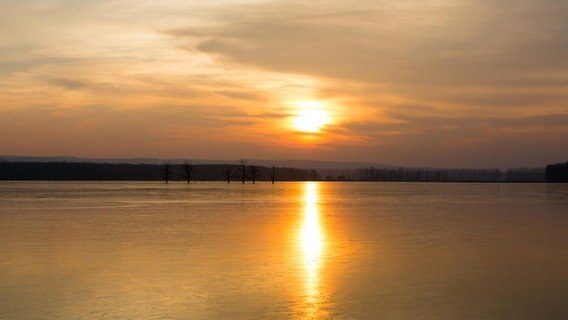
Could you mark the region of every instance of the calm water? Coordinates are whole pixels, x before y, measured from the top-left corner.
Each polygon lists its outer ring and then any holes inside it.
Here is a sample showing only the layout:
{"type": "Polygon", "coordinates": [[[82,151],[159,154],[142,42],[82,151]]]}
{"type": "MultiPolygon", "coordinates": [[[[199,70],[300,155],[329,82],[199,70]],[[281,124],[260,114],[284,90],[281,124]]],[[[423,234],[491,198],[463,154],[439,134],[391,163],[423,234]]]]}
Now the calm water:
{"type": "Polygon", "coordinates": [[[293,183],[245,185],[213,183],[180,184],[140,183],[25,183],[5,182],[0,184],[0,319],[308,319],[568,319],[568,186],[538,184],[293,183]]]}

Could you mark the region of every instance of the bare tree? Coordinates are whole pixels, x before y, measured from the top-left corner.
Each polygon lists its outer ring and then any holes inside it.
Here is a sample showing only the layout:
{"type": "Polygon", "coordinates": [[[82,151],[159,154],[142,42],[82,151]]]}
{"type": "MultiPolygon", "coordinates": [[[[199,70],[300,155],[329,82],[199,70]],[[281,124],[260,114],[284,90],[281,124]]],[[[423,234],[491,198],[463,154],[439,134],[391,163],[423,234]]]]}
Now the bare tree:
{"type": "Polygon", "coordinates": [[[167,162],[163,164],[162,169],[162,176],[165,181],[166,185],[168,183],[170,178],[171,172],[171,165],[167,162]]]}
{"type": "Polygon", "coordinates": [[[252,182],[254,185],[259,172],[259,167],[255,165],[251,165],[250,167],[249,165],[250,170],[250,174],[252,181],[252,182]]]}
{"type": "Polygon", "coordinates": [[[184,178],[185,177],[188,184],[191,182],[192,173],[195,167],[195,166],[192,161],[186,161],[182,166],[184,174],[184,178]]]}
{"type": "Polygon", "coordinates": [[[226,179],[227,179],[227,183],[230,184],[233,173],[233,166],[230,165],[226,165],[225,167],[225,171],[224,171],[226,179]]]}
{"type": "Polygon", "coordinates": [[[271,168],[269,173],[272,184],[276,183],[275,182],[276,171],[276,167],[273,165],[271,168]]]}
{"type": "Polygon", "coordinates": [[[238,162],[240,163],[239,168],[240,177],[242,182],[242,184],[244,184],[247,176],[247,171],[248,161],[244,159],[242,159],[238,162]]]}

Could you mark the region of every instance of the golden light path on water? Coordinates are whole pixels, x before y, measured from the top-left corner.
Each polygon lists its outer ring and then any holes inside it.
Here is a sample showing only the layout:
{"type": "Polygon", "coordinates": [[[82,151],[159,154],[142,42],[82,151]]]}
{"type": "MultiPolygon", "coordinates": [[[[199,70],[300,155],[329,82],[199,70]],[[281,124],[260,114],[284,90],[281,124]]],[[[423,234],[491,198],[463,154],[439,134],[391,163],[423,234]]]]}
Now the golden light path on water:
{"type": "Polygon", "coordinates": [[[324,235],[320,221],[319,198],[318,190],[319,184],[312,182],[305,183],[304,200],[304,219],[300,231],[300,242],[304,260],[305,276],[305,300],[307,307],[307,318],[311,318],[317,315],[318,311],[320,292],[320,281],[319,277],[322,251],[325,245],[324,235]]]}

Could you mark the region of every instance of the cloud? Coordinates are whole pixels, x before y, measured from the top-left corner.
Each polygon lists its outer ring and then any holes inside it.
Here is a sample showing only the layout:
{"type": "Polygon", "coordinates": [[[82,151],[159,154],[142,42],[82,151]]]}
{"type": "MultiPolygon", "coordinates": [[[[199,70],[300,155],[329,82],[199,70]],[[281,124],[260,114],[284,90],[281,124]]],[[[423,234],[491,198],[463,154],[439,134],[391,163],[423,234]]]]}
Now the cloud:
{"type": "Polygon", "coordinates": [[[568,28],[564,20],[568,5],[563,1],[465,1],[439,2],[434,5],[416,1],[403,1],[404,6],[385,1],[356,1],[345,4],[333,1],[322,4],[305,5],[301,2],[279,2],[226,9],[217,21],[228,21],[209,27],[173,30],[170,34],[180,38],[191,37],[200,40],[197,49],[206,53],[230,59],[236,62],[265,69],[377,83],[436,85],[454,86],[461,85],[502,86],[510,87],[547,85],[551,83],[568,85],[568,61],[564,58],[568,50],[568,28]],[[353,6],[362,10],[352,10],[353,6]]]}
{"type": "Polygon", "coordinates": [[[73,61],[74,59],[41,53],[41,51],[37,46],[29,45],[16,45],[14,46],[0,45],[0,75],[7,76],[19,72],[26,72],[40,67],[52,65],[63,64],[73,61]]]}
{"type": "Polygon", "coordinates": [[[71,90],[81,89],[89,86],[88,85],[88,84],[84,82],[76,80],[60,78],[55,78],[57,79],[49,79],[48,83],[65,88],[71,90]]]}

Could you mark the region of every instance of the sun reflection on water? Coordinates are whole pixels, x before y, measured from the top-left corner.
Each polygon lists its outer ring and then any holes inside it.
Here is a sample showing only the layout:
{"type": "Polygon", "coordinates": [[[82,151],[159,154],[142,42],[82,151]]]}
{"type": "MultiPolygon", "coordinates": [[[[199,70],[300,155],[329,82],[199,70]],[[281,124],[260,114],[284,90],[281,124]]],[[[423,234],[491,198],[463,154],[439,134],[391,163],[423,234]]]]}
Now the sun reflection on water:
{"type": "Polygon", "coordinates": [[[320,281],[319,277],[322,251],[325,243],[322,228],[320,221],[318,185],[317,183],[310,182],[305,185],[304,202],[304,218],[300,232],[300,240],[304,261],[304,267],[306,271],[305,276],[305,294],[308,313],[308,317],[315,316],[317,312],[321,294],[320,289],[320,281]]]}

